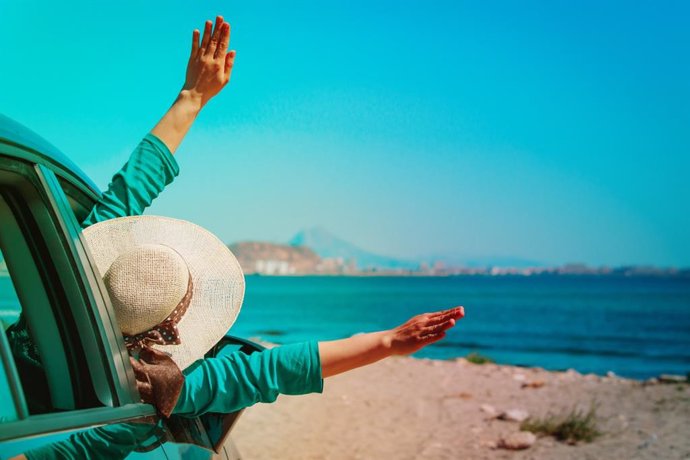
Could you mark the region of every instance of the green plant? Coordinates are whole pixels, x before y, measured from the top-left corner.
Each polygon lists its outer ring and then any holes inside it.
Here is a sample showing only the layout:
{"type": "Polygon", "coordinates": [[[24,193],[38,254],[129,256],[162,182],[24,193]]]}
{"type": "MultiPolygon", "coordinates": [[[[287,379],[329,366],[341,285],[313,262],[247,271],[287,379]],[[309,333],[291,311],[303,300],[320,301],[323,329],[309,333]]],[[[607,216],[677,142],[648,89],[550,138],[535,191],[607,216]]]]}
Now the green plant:
{"type": "Polygon", "coordinates": [[[473,353],[469,353],[466,357],[467,361],[474,364],[480,364],[494,363],[494,360],[486,356],[480,354],[476,352],[471,352],[473,353]]]}
{"type": "Polygon", "coordinates": [[[539,435],[552,436],[558,440],[571,444],[574,444],[580,441],[590,442],[603,434],[598,428],[594,404],[587,412],[576,409],[571,410],[568,414],[559,416],[548,414],[542,418],[534,418],[530,417],[521,424],[521,430],[525,431],[529,431],[539,435]]]}

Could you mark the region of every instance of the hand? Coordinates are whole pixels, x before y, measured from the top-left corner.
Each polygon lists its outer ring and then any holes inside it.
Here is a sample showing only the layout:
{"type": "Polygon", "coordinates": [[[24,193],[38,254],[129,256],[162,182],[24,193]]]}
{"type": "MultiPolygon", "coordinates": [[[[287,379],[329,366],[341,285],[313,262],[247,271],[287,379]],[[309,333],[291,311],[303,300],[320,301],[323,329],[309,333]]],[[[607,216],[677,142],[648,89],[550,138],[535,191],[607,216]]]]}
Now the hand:
{"type": "Polygon", "coordinates": [[[428,345],[438,341],[445,337],[445,331],[455,326],[456,321],[464,317],[464,307],[457,307],[451,309],[439,312],[418,315],[412,318],[402,325],[389,331],[385,336],[383,340],[385,345],[390,348],[390,353],[394,355],[406,355],[411,354],[428,345]]]}
{"type": "Polygon", "coordinates": [[[167,146],[171,153],[175,152],[190,128],[200,111],[209,100],[217,94],[229,81],[235,57],[235,51],[228,51],[230,35],[230,27],[221,16],[216,17],[215,31],[211,21],[206,21],[203,39],[199,45],[199,31],[194,29],[191,52],[187,68],[185,84],[172,106],[150,132],[156,136],[167,146]]]}
{"type": "Polygon", "coordinates": [[[193,32],[191,51],[187,67],[185,84],[182,91],[189,91],[193,97],[198,97],[202,107],[213,97],[229,82],[236,54],[234,50],[228,51],[230,36],[230,26],[221,16],[217,16],[214,29],[211,21],[206,21],[202,40],[199,44],[200,31],[196,28],[193,32]]]}

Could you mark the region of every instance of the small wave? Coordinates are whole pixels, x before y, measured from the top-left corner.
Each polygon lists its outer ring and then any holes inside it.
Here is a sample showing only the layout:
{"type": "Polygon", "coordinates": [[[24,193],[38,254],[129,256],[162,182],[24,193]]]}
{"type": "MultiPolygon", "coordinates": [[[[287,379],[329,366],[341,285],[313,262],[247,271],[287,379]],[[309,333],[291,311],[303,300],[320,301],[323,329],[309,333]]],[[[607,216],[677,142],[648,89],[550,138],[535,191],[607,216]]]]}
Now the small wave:
{"type": "Polygon", "coordinates": [[[573,347],[529,347],[521,346],[505,347],[485,343],[473,342],[456,342],[443,341],[433,344],[433,346],[443,348],[452,348],[468,350],[495,350],[509,352],[522,352],[544,354],[561,354],[577,356],[591,356],[633,358],[645,358],[663,361],[672,361],[677,362],[690,363],[690,355],[666,354],[654,355],[649,353],[628,351],[612,350],[597,350],[573,347]]]}
{"type": "MultiPolygon", "coordinates": [[[[634,345],[651,343],[658,344],[678,345],[687,344],[690,346],[690,337],[684,336],[676,337],[652,336],[610,335],[593,335],[569,334],[566,333],[557,335],[560,341],[585,341],[590,342],[634,345]]],[[[543,333],[531,331],[529,333],[530,339],[535,339],[552,340],[555,336],[551,333],[543,333]]],[[[507,333],[504,331],[499,332],[491,331],[482,331],[481,334],[484,338],[497,338],[504,339],[507,333]]]]}

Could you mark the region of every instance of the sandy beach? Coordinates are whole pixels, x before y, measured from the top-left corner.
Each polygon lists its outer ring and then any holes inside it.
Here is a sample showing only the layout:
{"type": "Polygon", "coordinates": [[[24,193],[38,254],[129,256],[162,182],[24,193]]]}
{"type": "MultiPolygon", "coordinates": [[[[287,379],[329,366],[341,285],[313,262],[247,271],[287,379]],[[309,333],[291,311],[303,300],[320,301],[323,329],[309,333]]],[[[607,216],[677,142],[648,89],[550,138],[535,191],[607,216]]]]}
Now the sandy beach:
{"type": "Polygon", "coordinates": [[[609,376],[582,375],[574,371],[562,372],[490,364],[476,365],[462,359],[446,361],[401,357],[391,359],[326,380],[323,395],[281,396],[275,404],[260,404],[246,410],[232,433],[239,449],[245,459],[602,459],[690,459],[690,384],[649,383],[609,376]],[[519,431],[520,422],[496,418],[504,410],[539,417],[548,413],[561,414],[577,407],[586,410],[595,404],[598,425],[603,434],[593,442],[570,445],[548,437],[538,437],[532,446],[523,450],[509,450],[499,447],[502,440],[519,431]]]}

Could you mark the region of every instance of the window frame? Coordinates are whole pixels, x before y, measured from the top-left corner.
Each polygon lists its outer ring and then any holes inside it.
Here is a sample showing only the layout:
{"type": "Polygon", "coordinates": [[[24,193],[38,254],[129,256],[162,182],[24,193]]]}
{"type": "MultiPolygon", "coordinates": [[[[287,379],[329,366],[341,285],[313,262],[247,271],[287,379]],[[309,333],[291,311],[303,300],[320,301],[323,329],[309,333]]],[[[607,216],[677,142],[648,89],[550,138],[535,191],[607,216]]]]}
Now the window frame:
{"type": "MultiPolygon", "coordinates": [[[[41,288],[50,308],[67,308],[79,331],[78,347],[87,358],[81,366],[88,369],[92,387],[103,407],[79,408],[73,406],[65,411],[31,416],[27,411],[23,391],[7,341],[0,343],[0,357],[7,372],[8,382],[14,393],[14,407],[20,419],[2,424],[0,442],[54,431],[81,427],[144,416],[156,416],[155,407],[140,402],[133,374],[124,343],[115,322],[100,282],[87,255],[78,225],[56,176],[48,167],[16,158],[12,151],[18,148],[0,142],[0,173],[6,178],[8,174],[24,184],[9,184],[3,179],[3,189],[8,190],[20,185],[34,188],[35,197],[22,212],[26,218],[34,220],[34,234],[27,238],[25,225],[16,222],[30,256],[28,265],[33,265],[36,272],[30,282],[35,283],[39,275],[41,279],[41,288]],[[28,239],[39,239],[44,244],[45,256],[44,265],[52,265],[57,275],[51,282],[62,290],[67,301],[57,306],[53,296],[46,292],[45,279],[46,273],[38,274],[46,269],[36,264],[36,249],[28,239]]],[[[23,307],[26,302],[26,287],[17,293],[23,307]]],[[[59,341],[63,347],[73,347],[76,340],[59,341]]],[[[53,316],[47,323],[59,327],[53,316]]],[[[8,268],[14,275],[15,269],[8,259],[8,268]]],[[[16,213],[3,197],[9,209],[16,213]]],[[[21,199],[14,207],[22,205],[21,199]]],[[[70,384],[74,397],[75,388],[70,384]]],[[[55,363],[43,363],[49,367],[55,363]]]]}
{"type": "Polygon", "coordinates": [[[136,386],[136,382],[126,346],[101,276],[92,260],[88,247],[81,233],[81,228],[71,208],[68,198],[54,173],[43,165],[36,165],[38,176],[47,193],[49,204],[53,211],[55,221],[59,226],[62,234],[66,237],[65,248],[69,253],[72,268],[75,272],[82,298],[70,303],[77,319],[91,319],[90,329],[98,334],[97,340],[86,341],[87,337],[82,335],[83,345],[89,362],[96,358],[108,363],[110,376],[113,382],[113,400],[108,404],[113,406],[130,403],[139,403],[140,399],[136,386]],[[104,344],[108,346],[97,355],[91,345],[100,346],[104,344]]]}
{"type": "Polygon", "coordinates": [[[13,175],[16,180],[16,174],[7,174],[0,170],[0,239],[3,243],[3,252],[9,273],[25,317],[32,330],[32,336],[40,336],[42,340],[34,340],[41,357],[41,361],[51,365],[44,366],[52,403],[58,408],[69,408],[74,406],[76,401],[74,392],[63,391],[67,387],[72,388],[74,373],[67,360],[65,345],[52,309],[50,286],[45,284],[45,273],[36,261],[36,253],[45,254],[45,247],[39,247],[35,239],[35,235],[27,235],[22,228],[26,223],[26,213],[16,214],[13,209],[16,192],[10,193],[6,188],[6,180],[13,175]],[[32,305],[30,309],[26,310],[25,305],[32,305]]]}

